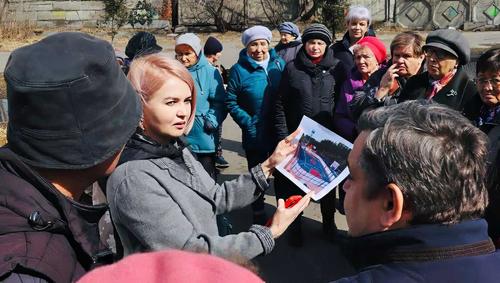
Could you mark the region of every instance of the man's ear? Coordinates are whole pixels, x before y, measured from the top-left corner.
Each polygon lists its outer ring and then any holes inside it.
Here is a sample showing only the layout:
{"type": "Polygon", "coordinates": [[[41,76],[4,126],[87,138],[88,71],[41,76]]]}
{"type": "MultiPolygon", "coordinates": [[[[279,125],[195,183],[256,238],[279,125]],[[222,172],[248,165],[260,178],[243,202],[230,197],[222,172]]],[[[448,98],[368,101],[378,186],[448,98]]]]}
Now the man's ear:
{"type": "Polygon", "coordinates": [[[401,220],[403,215],[403,203],[404,201],[402,192],[398,186],[394,183],[390,183],[385,187],[385,191],[383,194],[383,198],[384,198],[382,203],[384,211],[380,218],[380,224],[384,227],[389,229],[401,220]]]}

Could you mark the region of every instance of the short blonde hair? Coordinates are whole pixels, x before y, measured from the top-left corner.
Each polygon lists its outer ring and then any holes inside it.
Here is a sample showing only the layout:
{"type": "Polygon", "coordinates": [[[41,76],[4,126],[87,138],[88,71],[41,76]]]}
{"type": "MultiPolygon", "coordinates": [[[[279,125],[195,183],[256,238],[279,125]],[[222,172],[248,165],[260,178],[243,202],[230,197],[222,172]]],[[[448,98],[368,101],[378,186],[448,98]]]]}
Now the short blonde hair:
{"type": "Polygon", "coordinates": [[[181,80],[187,84],[191,92],[191,113],[187,123],[185,134],[187,134],[191,128],[194,120],[196,109],[196,89],[191,75],[187,69],[180,63],[176,60],[170,58],[162,53],[157,53],[133,59],[128,75],[128,78],[140,97],[143,104],[147,102],[150,96],[161,88],[167,79],[171,77],[175,77],[181,80]]]}

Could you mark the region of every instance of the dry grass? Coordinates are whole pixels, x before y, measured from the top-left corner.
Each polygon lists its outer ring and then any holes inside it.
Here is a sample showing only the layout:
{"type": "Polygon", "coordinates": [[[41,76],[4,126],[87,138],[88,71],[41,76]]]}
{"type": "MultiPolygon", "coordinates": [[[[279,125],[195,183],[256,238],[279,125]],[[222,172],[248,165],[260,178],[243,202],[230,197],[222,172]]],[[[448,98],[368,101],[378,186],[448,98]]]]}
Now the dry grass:
{"type": "Polygon", "coordinates": [[[7,123],[0,123],[0,146],[2,146],[7,143],[7,123]]]}
{"type": "Polygon", "coordinates": [[[4,78],[3,73],[0,73],[0,99],[5,99],[6,97],[6,92],[7,94],[6,87],[6,83],[4,78]]]}
{"type": "Polygon", "coordinates": [[[16,21],[6,21],[0,23],[0,38],[4,39],[15,40],[24,40],[30,38],[34,35],[39,31],[34,23],[29,21],[24,21],[20,22],[16,21]]]}

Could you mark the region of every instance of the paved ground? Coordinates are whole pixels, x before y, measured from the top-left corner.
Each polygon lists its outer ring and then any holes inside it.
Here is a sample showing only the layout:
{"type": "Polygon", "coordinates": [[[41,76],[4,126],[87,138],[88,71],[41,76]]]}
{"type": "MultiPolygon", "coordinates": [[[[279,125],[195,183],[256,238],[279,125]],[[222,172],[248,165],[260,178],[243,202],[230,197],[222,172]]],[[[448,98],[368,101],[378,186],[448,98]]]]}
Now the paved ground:
{"type": "MultiPolygon", "coordinates": [[[[341,254],[337,245],[327,240],[321,230],[321,216],[319,204],[311,202],[304,214],[303,231],[305,242],[303,248],[293,248],[288,246],[286,233],[277,241],[275,250],[269,255],[255,260],[261,275],[267,282],[327,282],[353,273],[353,270],[341,254]]],[[[224,156],[231,166],[221,172],[220,181],[230,179],[248,170],[241,144],[241,131],[235,122],[228,116],[224,123],[222,144],[224,151],[224,156]]],[[[230,217],[236,231],[245,231],[251,224],[252,219],[250,207],[230,214],[230,217]]],[[[276,202],[273,189],[266,194],[266,211],[270,217],[275,209],[276,202]]],[[[337,213],[336,218],[337,225],[341,229],[346,230],[345,217],[337,213]]]]}

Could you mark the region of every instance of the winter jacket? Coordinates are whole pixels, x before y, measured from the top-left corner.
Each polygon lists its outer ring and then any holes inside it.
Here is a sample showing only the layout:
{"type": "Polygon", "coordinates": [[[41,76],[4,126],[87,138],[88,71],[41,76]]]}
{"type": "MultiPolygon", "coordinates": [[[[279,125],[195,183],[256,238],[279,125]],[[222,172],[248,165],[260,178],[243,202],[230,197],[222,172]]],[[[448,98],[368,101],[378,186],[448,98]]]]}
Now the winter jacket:
{"type": "Polygon", "coordinates": [[[295,59],[297,54],[301,48],[302,44],[301,40],[296,40],[287,44],[283,44],[280,42],[276,45],[275,49],[278,55],[287,63],[295,59]]]}
{"type": "MultiPolygon", "coordinates": [[[[352,49],[351,50],[349,34],[350,33],[346,32],[341,40],[338,41],[331,46],[330,49],[333,50],[334,57],[338,59],[343,63],[344,67],[347,72],[351,71],[355,67],[352,49]]],[[[365,34],[365,36],[375,36],[374,31],[370,28],[365,34]]]]}
{"type": "Polygon", "coordinates": [[[334,58],[332,52],[327,49],[321,62],[317,64],[313,64],[306,54],[304,47],[299,52],[295,60],[287,64],[283,76],[278,95],[276,98],[274,115],[275,121],[274,126],[279,140],[284,138],[291,133],[299,126],[302,116],[306,115],[315,121],[333,131],[333,120],[334,106],[339,93],[341,84],[344,80],[345,74],[343,67],[339,60],[334,58]]]}
{"type": "Polygon", "coordinates": [[[396,230],[391,230],[372,234],[352,239],[349,244],[352,259],[360,269],[359,273],[354,276],[334,281],[338,283],[359,282],[434,282],[438,283],[445,282],[463,283],[476,282],[486,283],[497,282],[500,277],[500,252],[496,250],[487,233],[487,223],[482,219],[461,222],[453,225],[436,224],[432,225],[418,225],[396,230]]]}
{"type": "Polygon", "coordinates": [[[245,150],[251,150],[258,149],[264,152],[273,150],[276,144],[276,140],[271,124],[272,120],[271,111],[272,99],[277,93],[285,63],[277,54],[273,48],[268,51],[270,57],[268,66],[266,71],[261,67],[247,54],[247,50],[243,49],[240,53],[238,62],[231,69],[229,82],[227,88],[226,106],[234,121],[239,125],[242,130],[242,142],[245,150]]]}
{"type": "Polygon", "coordinates": [[[338,102],[335,108],[335,112],[333,121],[334,127],[335,132],[347,140],[353,142],[357,135],[356,125],[351,112],[348,105],[351,101],[355,95],[355,92],[362,90],[364,85],[361,75],[357,69],[352,69],[348,77],[342,85],[338,102]]]}
{"type": "Polygon", "coordinates": [[[1,147],[0,152],[0,222],[0,282],[8,277],[9,282],[16,282],[20,278],[34,282],[71,282],[75,281],[98,263],[110,263],[112,259],[112,253],[100,243],[98,228],[98,221],[107,209],[107,205],[89,206],[70,200],[63,195],[50,183],[24,163],[7,147],[1,147]]]}
{"type": "MultiPolygon", "coordinates": [[[[238,179],[218,185],[203,168],[187,148],[182,149],[181,143],[164,145],[160,145],[149,139],[138,139],[133,137],[134,149],[128,156],[141,159],[126,162],[118,167],[108,180],[107,187],[107,194],[112,219],[121,240],[125,255],[139,252],[159,250],[168,248],[202,252],[224,257],[240,257],[246,259],[269,253],[274,248],[274,241],[269,228],[255,224],[246,232],[222,237],[218,235],[216,216],[249,205],[267,189],[269,185],[260,166],[251,169],[251,173],[241,175],[238,179]]],[[[130,142],[125,150],[130,149],[130,142]]]]}
{"type": "MultiPolygon", "coordinates": [[[[477,119],[481,105],[477,99],[478,95],[479,95],[475,84],[459,66],[453,78],[432,98],[433,102],[439,103],[445,105],[462,113],[466,117],[472,121],[477,119]]],[[[398,103],[409,100],[422,99],[426,99],[426,93],[431,86],[429,78],[428,72],[426,72],[413,76],[408,80],[399,97],[398,103]]]]}
{"type": "Polygon", "coordinates": [[[217,69],[211,65],[202,53],[197,63],[188,69],[193,78],[196,89],[196,114],[192,128],[187,137],[189,145],[192,151],[198,153],[214,153],[216,149],[214,141],[214,135],[217,131],[217,128],[225,116],[224,102],[225,98],[225,93],[222,78],[217,69]],[[212,125],[211,129],[207,129],[208,122],[212,125]]]}

